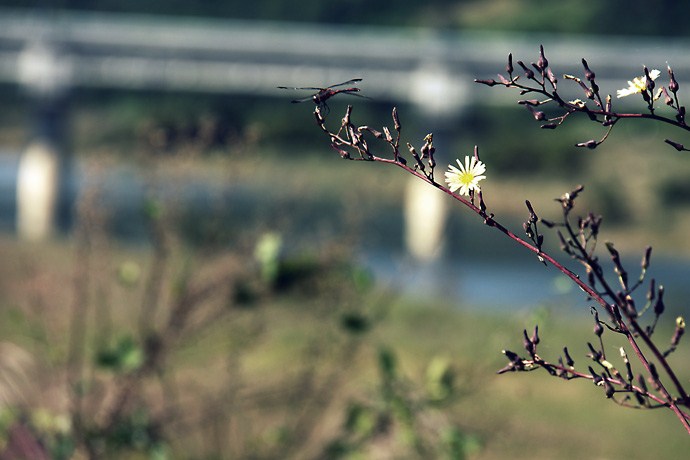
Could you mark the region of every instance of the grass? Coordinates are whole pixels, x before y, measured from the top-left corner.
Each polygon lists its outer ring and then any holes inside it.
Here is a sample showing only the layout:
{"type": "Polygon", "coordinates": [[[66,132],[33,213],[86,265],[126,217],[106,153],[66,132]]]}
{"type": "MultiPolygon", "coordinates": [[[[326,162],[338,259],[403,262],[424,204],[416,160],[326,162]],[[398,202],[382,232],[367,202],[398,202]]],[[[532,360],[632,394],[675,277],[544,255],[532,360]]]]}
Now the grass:
{"type": "MultiPolygon", "coordinates": [[[[202,455],[214,446],[228,446],[227,441],[208,442],[211,430],[218,430],[245,448],[224,452],[233,459],[254,452],[271,452],[270,446],[281,444],[281,427],[302,413],[319,423],[310,427],[304,448],[291,455],[312,453],[340,428],[348,401],[374,401],[380,384],[376,355],[382,347],[395,351],[401,375],[414,388],[424,389],[426,368],[435,357],[447,358],[455,369],[457,398],[442,410],[449,420],[480,440],[481,447],[470,459],[596,458],[611,459],[682,458],[688,447],[687,435],[669,410],[639,411],[621,408],[606,400],[601,389],[587,382],[564,382],[539,373],[496,375],[495,371],[505,364],[501,348],[521,349],[521,328],[531,329],[535,320],[539,318],[542,341],[539,353],[554,359],[567,344],[577,362],[585,365],[586,341],[593,339],[589,313],[567,314],[551,308],[549,315],[538,311],[502,312],[477,310],[470,305],[450,305],[440,299],[412,300],[375,288],[353,297],[351,279],[342,272],[325,270],[319,278],[262,299],[258,303],[214,323],[199,334],[190,336],[171,354],[168,365],[176,380],[178,413],[187,414],[167,425],[173,458],[227,458],[202,455]],[[343,312],[362,311],[376,324],[366,334],[353,336],[341,330],[343,312]],[[207,417],[211,409],[229,411],[234,415],[216,418],[212,425],[207,417]]],[[[30,406],[62,411],[59,392],[51,378],[64,360],[66,313],[69,307],[74,253],[69,240],[33,246],[2,238],[0,246],[6,262],[1,265],[0,312],[3,342],[17,343],[30,353],[39,370],[38,394],[23,394],[30,406]]],[[[109,307],[116,313],[116,328],[126,331],[139,306],[137,290],[112,284],[109,307]]],[[[101,260],[106,281],[121,260],[133,260],[145,267],[150,257],[148,251],[111,245],[109,262],[101,260]]],[[[687,346],[675,358],[676,363],[688,362],[687,346]]],[[[166,407],[163,399],[155,407],[166,407]]],[[[682,370],[686,381],[690,372],[682,370]]]]}
{"type": "MultiPolygon", "coordinates": [[[[391,328],[407,336],[407,340],[397,340],[407,359],[419,358],[418,365],[434,353],[449,353],[472,389],[468,397],[462,400],[454,414],[466,428],[478,432],[485,443],[483,451],[476,457],[481,459],[518,458],[652,458],[678,458],[687,447],[686,434],[670,412],[662,411],[640,411],[622,408],[606,400],[602,392],[589,383],[576,381],[566,382],[548,377],[545,373],[494,375],[493,371],[503,365],[499,351],[503,347],[519,350],[521,345],[520,328],[527,325],[529,319],[512,315],[486,315],[476,311],[437,310],[418,305],[405,307],[405,311],[391,322],[391,328]]],[[[553,312],[546,325],[541,325],[542,355],[554,357],[560,354],[560,344],[568,344],[578,363],[586,363],[584,341],[593,339],[588,315],[578,318],[553,312]]],[[[682,363],[687,355],[685,351],[675,362],[682,363]]]]}

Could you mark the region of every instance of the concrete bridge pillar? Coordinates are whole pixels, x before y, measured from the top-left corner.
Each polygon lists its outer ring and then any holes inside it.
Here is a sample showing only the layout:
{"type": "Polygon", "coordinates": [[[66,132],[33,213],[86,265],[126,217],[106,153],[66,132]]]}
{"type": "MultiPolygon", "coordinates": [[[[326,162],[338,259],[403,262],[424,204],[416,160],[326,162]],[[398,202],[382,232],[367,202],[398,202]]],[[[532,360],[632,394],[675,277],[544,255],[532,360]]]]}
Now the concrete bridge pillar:
{"type": "MultiPolygon", "coordinates": [[[[442,183],[444,179],[444,171],[454,153],[449,151],[452,147],[452,142],[458,128],[455,124],[463,104],[463,98],[467,90],[462,79],[452,76],[444,66],[437,59],[426,62],[412,75],[410,96],[418,109],[427,130],[419,136],[416,143],[419,148],[425,135],[433,131],[436,156],[435,180],[442,183]]],[[[404,204],[405,240],[406,250],[416,261],[425,263],[434,262],[442,253],[445,239],[444,235],[450,202],[447,196],[433,187],[414,177],[410,177],[406,186],[404,204]]]]}
{"type": "Polygon", "coordinates": [[[39,38],[36,42],[29,44],[21,54],[18,61],[18,71],[21,82],[32,100],[34,106],[31,135],[21,156],[19,164],[16,195],[17,213],[16,229],[19,237],[30,240],[42,240],[52,235],[55,229],[58,205],[60,201],[60,197],[64,156],[64,148],[66,108],[66,97],[71,75],[71,66],[67,55],[60,52],[51,45],[49,40],[39,38]]]}
{"type": "Polygon", "coordinates": [[[25,149],[20,159],[17,182],[17,214],[16,227],[17,233],[21,238],[29,240],[43,240],[51,236],[54,230],[60,185],[60,155],[55,146],[48,142],[39,141],[32,141],[25,149]]]}

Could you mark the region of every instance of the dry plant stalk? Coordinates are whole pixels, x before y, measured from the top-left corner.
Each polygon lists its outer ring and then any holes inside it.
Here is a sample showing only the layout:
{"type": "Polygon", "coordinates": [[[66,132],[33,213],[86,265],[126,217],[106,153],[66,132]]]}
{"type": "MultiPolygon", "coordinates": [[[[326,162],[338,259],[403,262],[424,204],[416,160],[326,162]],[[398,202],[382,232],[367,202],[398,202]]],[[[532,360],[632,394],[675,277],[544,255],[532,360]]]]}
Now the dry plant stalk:
{"type": "MultiPolygon", "coordinates": [[[[557,198],[563,217],[558,223],[539,218],[530,201],[525,201],[528,214],[521,237],[499,222],[489,208],[478,184],[485,170],[476,146],[472,158],[466,157],[464,167],[458,159],[459,169],[452,167],[446,174],[446,184],[436,181],[433,136],[428,133],[419,149],[407,142],[403,148],[401,138],[402,126],[396,107],[392,111],[393,130],[385,126],[380,130],[353,123],[353,107],[349,105],[336,129],[328,128],[323,106],[317,103],[314,113],[317,125],[329,139],[331,147],[344,159],[394,165],[445,193],[481,218],[486,226],[496,230],[535,255],[540,263],[552,266],[576,284],[596,306],[592,306],[595,341],[587,343],[590,363],[584,369],[578,368],[566,347],[554,363],[543,358],[536,352],[540,341],[537,327],[531,334],[523,330],[525,355],[504,349],[508,364],[497,372],[544,370],[553,376],[568,380],[590,380],[605,392],[606,397],[623,406],[647,409],[666,408],[671,410],[690,435],[690,397],[669,360],[670,355],[676,350],[685,330],[685,320],[681,317],[676,318],[674,335],[669,339],[655,336],[656,325],[665,311],[663,287],[653,279],[647,282],[646,275],[651,259],[651,246],[644,250],[639,277],[630,277],[613,243],[605,242],[606,250],[614,266],[614,274],[607,273],[597,254],[597,245],[602,217],[589,213],[583,216],[573,215],[576,200],[585,188],[581,185],[557,198]],[[587,275],[584,280],[543,248],[544,236],[542,226],[556,233],[562,251],[584,268],[587,275]],[[625,339],[628,347],[620,347],[613,356],[606,351],[604,334],[617,334],[625,339]],[[628,352],[636,358],[643,368],[635,373],[628,352]],[[380,153],[371,146],[374,141],[380,141],[388,153],[380,153]],[[654,316],[646,325],[642,323],[644,313],[654,316]],[[634,300],[647,285],[642,302],[634,300]],[[600,311],[606,315],[606,320],[600,319],[600,311]]],[[[517,74],[510,54],[506,68],[507,76],[499,75],[499,80],[474,80],[481,84],[519,90],[521,96],[532,95],[538,98],[518,100],[545,129],[556,129],[577,113],[581,113],[607,129],[601,139],[582,142],[576,146],[593,149],[605,141],[618,123],[627,119],[645,119],[668,124],[685,131],[690,131],[685,119],[686,110],[678,98],[679,85],[672,69],[668,66],[669,83],[657,89],[654,81],[661,72],[643,67],[644,75],[629,82],[629,88],[618,91],[618,98],[639,93],[646,104],[646,112],[628,113],[614,111],[611,95],[603,95],[586,60],[582,59],[584,78],[564,74],[563,79],[579,86],[585,99],[565,100],[558,93],[558,79],[550,66],[541,46],[538,61],[529,65],[516,61],[523,74],[517,74]],[[661,115],[656,104],[661,98],[674,115],[661,115]],[[549,117],[544,110],[545,105],[555,106],[559,114],[549,117]]],[[[675,140],[665,139],[666,143],[681,151],[689,150],[675,140]]]]}

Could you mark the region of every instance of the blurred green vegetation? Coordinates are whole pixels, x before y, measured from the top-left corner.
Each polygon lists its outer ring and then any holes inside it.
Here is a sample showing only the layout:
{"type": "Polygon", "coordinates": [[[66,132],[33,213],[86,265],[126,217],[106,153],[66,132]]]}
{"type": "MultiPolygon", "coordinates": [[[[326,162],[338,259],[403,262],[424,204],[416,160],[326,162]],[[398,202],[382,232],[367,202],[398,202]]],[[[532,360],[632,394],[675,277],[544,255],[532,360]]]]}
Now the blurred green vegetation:
{"type": "MultiPolygon", "coordinates": [[[[251,295],[238,304],[226,303],[224,314],[200,329],[209,305],[198,304],[179,342],[167,344],[163,366],[153,374],[137,375],[150,357],[133,324],[140,313],[138,298],[146,284],[146,276],[137,283],[117,281],[121,263],[136,264],[148,271],[153,253],[115,245],[97,250],[99,274],[90,280],[96,294],[89,309],[88,336],[94,338],[85,352],[89,361],[81,389],[84,433],[96,452],[123,458],[242,458],[389,458],[503,459],[562,458],[682,458],[686,450],[681,426],[668,410],[638,411],[621,408],[606,399],[601,389],[585,381],[564,382],[541,373],[494,375],[506,362],[499,350],[522,348],[521,329],[540,325],[540,355],[554,360],[566,344],[578,366],[587,364],[585,341],[592,339],[590,313],[574,316],[546,306],[508,312],[484,311],[478,306],[451,303],[446,298],[408,299],[379,286],[367,272],[350,263],[347,252],[337,248],[325,256],[298,255],[300,276],[283,276],[284,284],[264,293],[260,265],[272,258],[263,255],[257,267],[248,262],[252,258],[238,253],[245,266],[239,273],[251,295]],[[131,407],[111,423],[105,423],[99,415],[110,406],[106,395],[121,382],[132,384],[132,378],[140,379],[131,407]]],[[[23,271],[1,266],[0,319],[3,353],[0,362],[0,387],[7,402],[21,395],[25,404],[3,410],[0,443],[8,442],[9,429],[20,422],[38,434],[57,458],[68,458],[78,444],[58,392],[69,392],[55,376],[68,352],[69,330],[66,314],[71,298],[63,287],[72,274],[64,270],[64,261],[74,257],[65,244],[19,245],[3,238],[0,247],[8,260],[21,260],[23,271]],[[31,358],[19,370],[8,367],[22,354],[31,358]]],[[[185,248],[170,263],[174,273],[178,263],[199,268],[190,274],[190,286],[204,279],[228,276],[217,260],[232,253],[198,258],[185,248]]],[[[175,281],[159,300],[172,306],[177,296],[186,297],[175,281]]],[[[293,257],[272,252],[285,275],[294,269],[293,257]]],[[[686,347],[671,358],[675,364],[688,361],[686,347]]],[[[616,350],[619,341],[604,333],[608,350],[616,350]]],[[[673,327],[661,322],[657,334],[668,337],[673,327]]]]}

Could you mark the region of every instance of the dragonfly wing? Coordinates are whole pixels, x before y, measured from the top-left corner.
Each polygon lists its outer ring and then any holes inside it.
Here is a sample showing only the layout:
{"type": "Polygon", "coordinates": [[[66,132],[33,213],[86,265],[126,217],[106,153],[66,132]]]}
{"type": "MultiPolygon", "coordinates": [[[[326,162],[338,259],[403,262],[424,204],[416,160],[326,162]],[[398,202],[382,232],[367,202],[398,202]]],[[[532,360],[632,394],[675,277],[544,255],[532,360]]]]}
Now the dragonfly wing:
{"type": "Polygon", "coordinates": [[[313,100],[313,96],[308,96],[308,97],[297,99],[290,101],[293,103],[300,103],[304,102],[311,101],[313,100]]]}
{"type": "Polygon", "coordinates": [[[313,87],[293,87],[279,86],[276,88],[280,89],[297,90],[310,90],[319,91],[323,90],[323,88],[313,87]]]}
{"type": "Polygon", "coordinates": [[[351,84],[359,82],[363,81],[362,80],[362,78],[356,78],[347,81],[329,86],[328,88],[332,88],[342,86],[351,84]]]}
{"type": "Polygon", "coordinates": [[[343,92],[343,94],[345,94],[353,96],[367,99],[371,99],[370,97],[356,93],[357,92],[343,92]]]}

